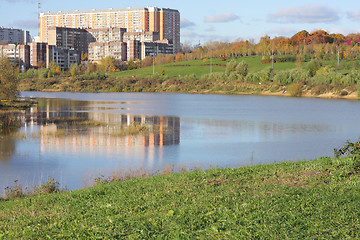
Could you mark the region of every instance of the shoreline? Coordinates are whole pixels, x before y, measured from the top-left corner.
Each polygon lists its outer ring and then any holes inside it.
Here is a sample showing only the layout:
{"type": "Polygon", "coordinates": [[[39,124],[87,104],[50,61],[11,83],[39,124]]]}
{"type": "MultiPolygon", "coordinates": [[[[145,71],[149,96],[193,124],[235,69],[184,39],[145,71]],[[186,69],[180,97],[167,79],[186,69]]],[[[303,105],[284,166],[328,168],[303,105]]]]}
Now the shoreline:
{"type": "MultiPolygon", "coordinates": [[[[153,91],[154,92],[148,91],[141,91],[143,92],[138,91],[138,93],[142,93],[146,92],[153,93],[172,93],[193,94],[203,94],[226,95],[254,95],[269,96],[273,96],[292,97],[287,92],[283,93],[282,91],[274,92],[267,91],[257,92],[232,92],[234,93],[223,91],[219,91],[203,90],[201,91],[178,92],[168,91],[157,91],[159,92],[153,91]]],[[[360,98],[356,92],[351,92],[344,96],[339,96],[341,95],[331,92],[329,92],[317,95],[310,93],[310,91],[304,91],[302,95],[298,97],[310,98],[333,99],[359,100],[360,98]]],[[[68,92],[66,91],[62,91],[58,89],[44,89],[38,92],[68,92]]],[[[107,92],[118,93],[137,93],[136,91],[124,92],[101,91],[96,92],[97,93],[107,92]]],[[[80,91],[67,91],[74,93],[92,93],[94,92],[80,91]]],[[[31,90],[26,92],[32,92],[31,90]]]]}

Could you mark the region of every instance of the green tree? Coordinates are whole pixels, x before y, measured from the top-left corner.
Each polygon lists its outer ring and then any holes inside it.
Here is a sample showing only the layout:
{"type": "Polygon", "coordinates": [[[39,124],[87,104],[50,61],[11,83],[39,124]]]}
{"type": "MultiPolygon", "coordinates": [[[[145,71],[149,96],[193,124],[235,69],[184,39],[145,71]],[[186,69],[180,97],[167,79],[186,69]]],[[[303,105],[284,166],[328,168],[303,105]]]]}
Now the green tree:
{"type": "Polygon", "coordinates": [[[55,61],[51,61],[49,65],[49,68],[52,75],[56,75],[56,73],[57,65],[55,61]]]}
{"type": "Polygon", "coordinates": [[[18,79],[18,75],[16,70],[13,65],[7,57],[3,56],[4,57],[0,57],[0,99],[8,100],[12,100],[16,99],[17,95],[18,79]]]}
{"type": "Polygon", "coordinates": [[[72,76],[76,76],[79,75],[80,71],[80,68],[77,63],[73,63],[72,65],[71,63],[70,69],[70,73],[72,76]]]}
{"type": "Polygon", "coordinates": [[[236,71],[241,75],[244,77],[246,77],[248,73],[248,65],[245,61],[241,61],[236,67],[236,71]]]}
{"type": "Polygon", "coordinates": [[[323,65],[321,61],[316,59],[312,59],[306,67],[306,68],[309,72],[312,77],[316,74],[316,73],[323,65]]]}

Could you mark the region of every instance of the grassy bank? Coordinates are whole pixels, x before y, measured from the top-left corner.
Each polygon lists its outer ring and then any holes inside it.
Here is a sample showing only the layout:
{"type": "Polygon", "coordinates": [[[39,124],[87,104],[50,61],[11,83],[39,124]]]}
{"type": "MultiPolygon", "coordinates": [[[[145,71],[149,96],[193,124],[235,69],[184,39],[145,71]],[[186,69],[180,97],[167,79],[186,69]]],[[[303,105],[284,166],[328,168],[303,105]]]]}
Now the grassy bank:
{"type": "Polygon", "coordinates": [[[86,239],[104,238],[109,239],[148,239],[152,238],[187,239],[255,239],[292,239],[315,238],[325,239],[338,238],[342,239],[347,238],[355,239],[360,237],[360,190],[359,160],[355,157],[345,158],[322,158],[308,162],[304,161],[227,169],[215,169],[165,175],[97,185],[88,189],[34,196],[5,201],[0,200],[0,238],[7,239],[32,238],[41,239],[47,238],[86,239]]]}
{"type": "Polygon", "coordinates": [[[332,60],[318,61],[310,58],[299,67],[293,62],[276,62],[273,69],[271,63],[263,64],[260,56],[252,56],[250,57],[240,57],[223,61],[213,58],[211,66],[212,71],[210,75],[210,59],[184,61],[184,62],[156,65],[154,75],[152,66],[138,69],[115,72],[109,72],[107,79],[101,73],[93,73],[89,75],[81,74],[74,76],[64,75],[47,78],[34,76],[30,78],[24,73],[19,85],[19,91],[57,91],[80,92],[171,92],[194,93],[229,94],[271,94],[297,96],[344,98],[359,98],[360,84],[358,80],[360,75],[358,60],[343,61],[338,72],[336,62],[332,60]],[[246,65],[246,73],[240,73],[235,66],[243,61],[246,65]],[[288,91],[290,86],[297,83],[295,91],[288,91]]]}

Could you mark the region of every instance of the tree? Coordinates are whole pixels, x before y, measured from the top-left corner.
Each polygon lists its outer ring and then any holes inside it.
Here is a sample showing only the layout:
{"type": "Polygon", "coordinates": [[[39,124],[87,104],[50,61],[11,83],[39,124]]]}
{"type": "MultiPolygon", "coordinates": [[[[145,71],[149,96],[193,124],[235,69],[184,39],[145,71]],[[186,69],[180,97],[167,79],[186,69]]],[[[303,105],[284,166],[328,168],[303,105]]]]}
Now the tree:
{"type": "Polygon", "coordinates": [[[72,76],[76,76],[79,75],[80,71],[80,68],[77,63],[72,63],[74,64],[71,64],[70,68],[70,72],[72,76]]]}
{"type": "Polygon", "coordinates": [[[244,77],[246,77],[248,73],[248,65],[245,61],[241,61],[236,67],[236,71],[241,75],[244,77]]]}
{"type": "Polygon", "coordinates": [[[56,72],[57,66],[56,62],[52,61],[51,61],[49,65],[49,68],[52,75],[56,75],[56,72]]]}
{"type": "Polygon", "coordinates": [[[8,100],[12,100],[16,99],[17,95],[18,79],[17,71],[15,70],[14,66],[7,57],[3,56],[1,57],[0,58],[0,99],[8,100]]]}

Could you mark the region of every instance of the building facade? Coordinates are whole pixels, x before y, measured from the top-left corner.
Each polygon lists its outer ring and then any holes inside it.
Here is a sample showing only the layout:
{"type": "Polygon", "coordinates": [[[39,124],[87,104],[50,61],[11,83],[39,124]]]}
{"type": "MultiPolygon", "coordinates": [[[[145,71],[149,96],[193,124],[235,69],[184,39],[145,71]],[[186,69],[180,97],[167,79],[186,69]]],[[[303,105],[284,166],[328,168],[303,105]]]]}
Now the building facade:
{"type": "Polygon", "coordinates": [[[81,62],[80,61],[81,56],[77,50],[60,48],[54,45],[47,45],[46,50],[46,66],[48,69],[51,61],[55,62],[57,66],[59,66],[61,70],[66,70],[70,69],[71,64],[77,63],[81,62]]]}
{"type": "Polygon", "coordinates": [[[103,58],[107,57],[112,57],[118,60],[122,61],[126,61],[127,59],[127,44],[123,42],[119,41],[114,41],[112,42],[100,42],[90,43],[89,46],[89,60],[92,62],[100,63],[103,58]]]}
{"type": "Polygon", "coordinates": [[[23,69],[28,69],[30,66],[30,47],[27,45],[8,44],[6,45],[0,45],[0,56],[5,56],[7,57],[18,66],[23,69]]]}
{"type": "Polygon", "coordinates": [[[177,53],[180,49],[180,14],[178,10],[163,8],[150,7],[146,8],[135,8],[119,9],[97,10],[81,11],[59,12],[49,12],[40,14],[40,38],[42,42],[47,42],[49,38],[49,28],[55,26],[59,27],[78,28],[90,29],[109,28],[126,28],[128,32],[159,32],[159,40],[169,40],[174,46],[174,53],[177,53]]]}
{"type": "Polygon", "coordinates": [[[26,45],[26,44],[31,42],[31,37],[29,31],[22,30],[20,29],[6,28],[0,27],[0,44],[4,44],[2,45],[9,44],[15,44],[26,45]]]}
{"type": "Polygon", "coordinates": [[[118,41],[122,42],[123,41],[123,37],[127,30],[126,28],[99,28],[95,29],[86,29],[87,32],[94,38],[95,42],[107,42],[118,41]]]}
{"type": "Polygon", "coordinates": [[[59,47],[57,48],[70,49],[77,50],[80,54],[83,53],[87,53],[88,51],[88,47],[89,43],[93,42],[97,41],[96,40],[89,32],[84,29],[71,28],[59,27],[50,27],[48,30],[48,45],[53,45],[59,47]]]}
{"type": "Polygon", "coordinates": [[[47,44],[45,43],[33,42],[28,44],[30,48],[30,65],[35,68],[44,67],[46,66],[46,56],[47,44]]]}

